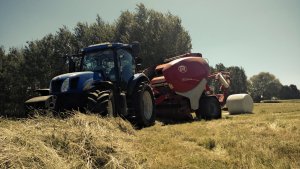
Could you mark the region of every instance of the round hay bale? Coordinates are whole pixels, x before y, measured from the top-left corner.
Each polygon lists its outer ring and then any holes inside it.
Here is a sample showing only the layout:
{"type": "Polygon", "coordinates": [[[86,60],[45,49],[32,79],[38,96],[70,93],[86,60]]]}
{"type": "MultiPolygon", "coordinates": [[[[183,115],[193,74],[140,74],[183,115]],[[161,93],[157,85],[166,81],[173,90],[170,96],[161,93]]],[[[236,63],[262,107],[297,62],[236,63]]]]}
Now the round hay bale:
{"type": "Polygon", "coordinates": [[[250,95],[246,94],[233,94],[235,95],[230,95],[227,99],[226,104],[228,108],[229,114],[234,114],[251,113],[253,110],[253,101],[250,95]]]}

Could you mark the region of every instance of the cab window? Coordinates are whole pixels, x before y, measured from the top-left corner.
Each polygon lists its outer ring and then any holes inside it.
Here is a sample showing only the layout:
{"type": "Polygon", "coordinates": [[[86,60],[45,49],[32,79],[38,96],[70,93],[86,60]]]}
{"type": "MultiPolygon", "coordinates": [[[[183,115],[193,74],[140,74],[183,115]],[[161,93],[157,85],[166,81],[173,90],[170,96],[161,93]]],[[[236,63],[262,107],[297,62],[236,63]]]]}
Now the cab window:
{"type": "Polygon", "coordinates": [[[120,64],[120,68],[122,81],[128,82],[131,77],[135,74],[135,67],[134,60],[131,54],[126,50],[122,49],[118,49],[117,52],[117,57],[119,58],[120,64]]]}

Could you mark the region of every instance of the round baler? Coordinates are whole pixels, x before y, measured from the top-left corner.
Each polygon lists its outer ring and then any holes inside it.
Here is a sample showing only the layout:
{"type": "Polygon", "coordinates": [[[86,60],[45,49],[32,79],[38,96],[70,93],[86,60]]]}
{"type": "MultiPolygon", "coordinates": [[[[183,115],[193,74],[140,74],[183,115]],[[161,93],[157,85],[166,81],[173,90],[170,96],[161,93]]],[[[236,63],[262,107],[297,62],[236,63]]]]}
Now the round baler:
{"type": "MultiPolygon", "coordinates": [[[[223,89],[227,89],[229,85],[221,72],[214,74],[210,74],[210,69],[208,64],[205,59],[203,59],[201,53],[188,53],[186,54],[167,59],[164,64],[156,66],[154,73],[154,77],[151,77],[151,85],[154,91],[157,114],[160,115],[169,114],[173,114],[172,118],[184,114],[188,114],[195,112],[197,117],[200,119],[216,119],[221,118],[221,106],[225,104],[226,93],[216,95],[211,92],[207,83],[209,78],[218,79],[223,89]]],[[[235,110],[243,110],[243,104],[246,104],[245,97],[236,97],[232,96],[236,101],[232,102],[230,98],[227,106],[235,108],[235,110]],[[238,109],[236,108],[242,106],[238,109]]]]}

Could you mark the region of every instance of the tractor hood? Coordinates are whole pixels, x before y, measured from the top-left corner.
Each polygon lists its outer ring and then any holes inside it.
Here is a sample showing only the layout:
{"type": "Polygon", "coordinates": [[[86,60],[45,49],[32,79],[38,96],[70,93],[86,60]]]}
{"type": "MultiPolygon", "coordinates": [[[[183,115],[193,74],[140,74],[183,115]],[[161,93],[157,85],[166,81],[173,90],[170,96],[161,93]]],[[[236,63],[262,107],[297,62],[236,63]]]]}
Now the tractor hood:
{"type": "Polygon", "coordinates": [[[81,77],[95,77],[93,76],[98,75],[98,77],[101,77],[101,74],[100,73],[96,73],[91,71],[88,71],[84,72],[76,72],[68,73],[57,76],[52,79],[53,80],[59,80],[68,78],[81,77]]]}
{"type": "Polygon", "coordinates": [[[50,87],[50,92],[51,94],[64,93],[77,93],[88,90],[93,86],[93,82],[98,81],[102,81],[103,79],[101,73],[97,72],[85,71],[87,72],[78,72],[63,74],[55,77],[51,80],[50,87]]]}

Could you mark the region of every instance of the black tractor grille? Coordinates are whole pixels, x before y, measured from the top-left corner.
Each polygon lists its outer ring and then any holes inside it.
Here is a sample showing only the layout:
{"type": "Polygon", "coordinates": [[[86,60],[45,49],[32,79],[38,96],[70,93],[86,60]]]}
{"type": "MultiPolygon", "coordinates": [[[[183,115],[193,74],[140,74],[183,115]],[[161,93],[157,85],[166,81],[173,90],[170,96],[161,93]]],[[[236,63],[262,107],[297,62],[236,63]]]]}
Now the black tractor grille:
{"type": "MultiPolygon", "coordinates": [[[[64,80],[53,80],[51,83],[52,94],[53,93],[59,93],[61,91],[61,87],[64,80]]],[[[74,77],[76,78],[72,78],[70,79],[69,88],[71,90],[76,90],[78,83],[79,77],[74,77]]]]}
{"type": "Polygon", "coordinates": [[[77,77],[70,79],[70,90],[75,90],[77,87],[78,82],[79,78],[80,77],[77,77]]]}
{"type": "Polygon", "coordinates": [[[52,93],[56,93],[60,92],[61,86],[63,82],[63,80],[53,80],[51,83],[51,89],[52,93]]]}

